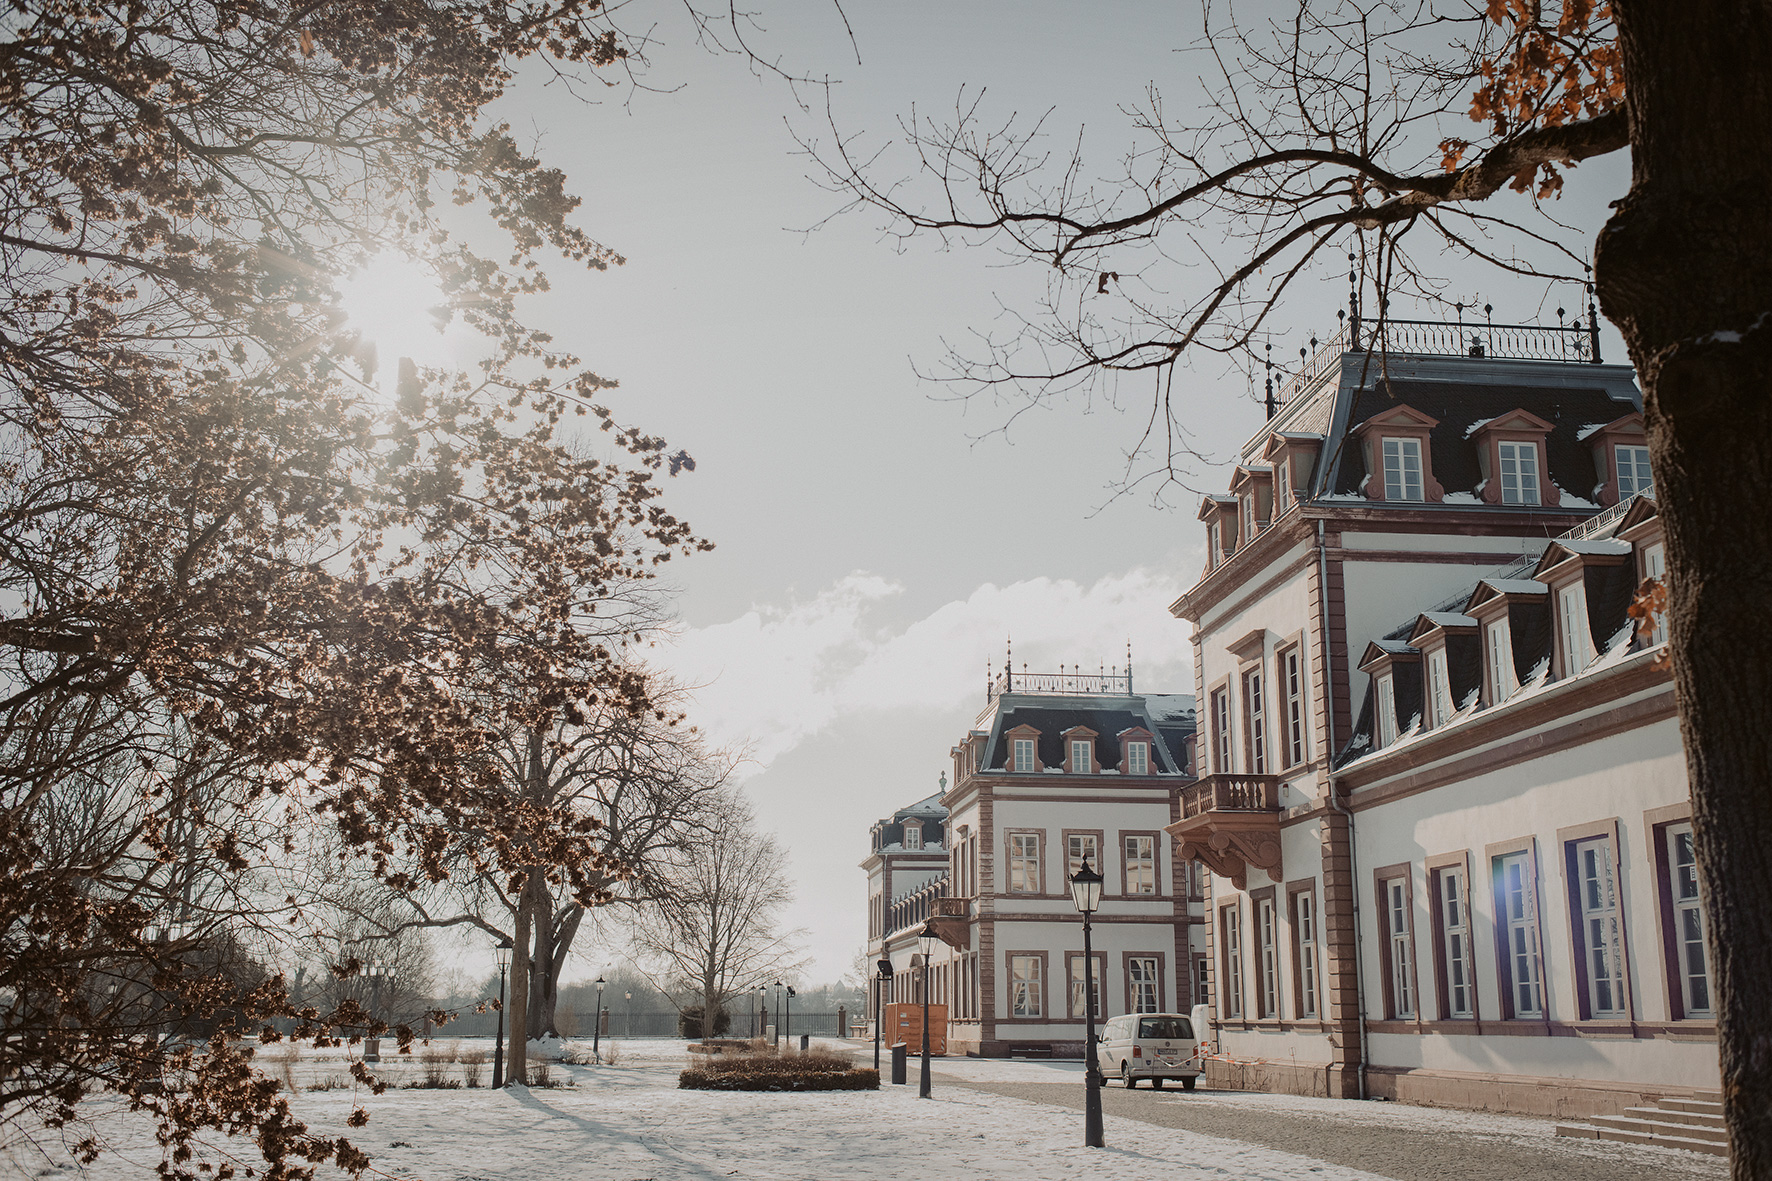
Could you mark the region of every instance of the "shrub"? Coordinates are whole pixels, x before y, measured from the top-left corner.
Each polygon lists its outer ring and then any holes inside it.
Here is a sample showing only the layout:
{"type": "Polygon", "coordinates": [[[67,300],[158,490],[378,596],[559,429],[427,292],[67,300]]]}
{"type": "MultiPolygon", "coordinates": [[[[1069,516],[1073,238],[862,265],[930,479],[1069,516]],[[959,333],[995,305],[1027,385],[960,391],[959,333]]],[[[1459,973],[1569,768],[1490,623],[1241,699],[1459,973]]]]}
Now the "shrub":
{"type": "Polygon", "coordinates": [[[780,1056],[758,1054],[716,1059],[683,1071],[679,1078],[679,1088],[748,1091],[823,1091],[878,1090],[879,1073],[872,1069],[856,1069],[848,1059],[829,1054],[809,1053],[804,1055],[780,1056]]]}
{"type": "MultiPolygon", "coordinates": [[[[703,1027],[703,1006],[698,1004],[685,1007],[679,1012],[678,1031],[679,1036],[685,1038],[703,1038],[707,1035],[703,1027]]],[[[720,1036],[729,1032],[731,1025],[731,1014],[721,1005],[715,1009],[713,1036],[720,1036]]]]}

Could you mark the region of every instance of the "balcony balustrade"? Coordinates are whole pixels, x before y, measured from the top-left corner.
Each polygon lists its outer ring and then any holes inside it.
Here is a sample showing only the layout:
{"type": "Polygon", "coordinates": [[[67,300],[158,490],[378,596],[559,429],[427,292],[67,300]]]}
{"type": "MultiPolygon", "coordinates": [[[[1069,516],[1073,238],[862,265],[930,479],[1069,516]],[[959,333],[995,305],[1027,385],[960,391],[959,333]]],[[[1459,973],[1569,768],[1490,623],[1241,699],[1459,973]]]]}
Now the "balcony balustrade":
{"type": "Polygon", "coordinates": [[[1201,861],[1215,873],[1229,879],[1238,890],[1246,889],[1248,867],[1260,868],[1276,881],[1282,876],[1279,824],[1282,782],[1278,776],[1232,773],[1206,776],[1182,790],[1180,820],[1165,829],[1178,843],[1177,856],[1201,861]]]}

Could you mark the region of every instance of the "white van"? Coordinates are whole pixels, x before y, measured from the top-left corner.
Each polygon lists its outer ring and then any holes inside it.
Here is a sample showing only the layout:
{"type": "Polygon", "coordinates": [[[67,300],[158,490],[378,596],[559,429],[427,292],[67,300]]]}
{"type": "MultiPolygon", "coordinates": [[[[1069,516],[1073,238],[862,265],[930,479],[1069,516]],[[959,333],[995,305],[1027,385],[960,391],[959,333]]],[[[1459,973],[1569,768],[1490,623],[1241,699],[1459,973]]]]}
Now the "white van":
{"type": "Polygon", "coordinates": [[[1108,1020],[1098,1038],[1097,1064],[1105,1084],[1109,1078],[1118,1078],[1129,1089],[1140,1079],[1149,1079],[1153,1087],[1160,1090],[1166,1080],[1179,1080],[1185,1090],[1192,1091],[1203,1069],[1194,1027],[1189,1016],[1175,1013],[1121,1015],[1108,1020]]]}

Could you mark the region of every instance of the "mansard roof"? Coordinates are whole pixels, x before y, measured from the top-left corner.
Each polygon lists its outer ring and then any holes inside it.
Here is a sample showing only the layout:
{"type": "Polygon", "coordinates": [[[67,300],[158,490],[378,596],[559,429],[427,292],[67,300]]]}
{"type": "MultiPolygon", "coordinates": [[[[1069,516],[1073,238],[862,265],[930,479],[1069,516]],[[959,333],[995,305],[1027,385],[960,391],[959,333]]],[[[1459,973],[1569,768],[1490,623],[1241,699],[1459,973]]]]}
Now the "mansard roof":
{"type": "Polygon", "coordinates": [[[1144,711],[1127,708],[1101,707],[1066,707],[1042,704],[1013,706],[1002,710],[980,765],[985,770],[1006,770],[1009,759],[1009,731],[1027,725],[1039,731],[1037,748],[1040,761],[1046,767],[1063,767],[1066,763],[1063,734],[1081,727],[1095,732],[1096,761],[1105,770],[1119,770],[1122,759],[1122,734],[1131,729],[1152,729],[1158,738],[1156,767],[1164,772],[1174,772],[1185,766],[1184,743],[1194,729],[1191,709],[1179,718],[1161,719],[1147,718],[1144,711]]]}

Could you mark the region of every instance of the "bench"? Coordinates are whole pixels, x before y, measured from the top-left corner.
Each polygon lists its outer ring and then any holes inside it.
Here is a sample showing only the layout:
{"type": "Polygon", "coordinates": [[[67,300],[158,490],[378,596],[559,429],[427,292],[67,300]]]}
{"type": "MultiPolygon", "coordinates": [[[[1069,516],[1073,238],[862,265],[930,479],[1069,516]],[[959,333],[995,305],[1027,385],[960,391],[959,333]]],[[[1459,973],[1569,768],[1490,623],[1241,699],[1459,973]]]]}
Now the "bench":
{"type": "Polygon", "coordinates": [[[1012,1058],[1050,1058],[1052,1054],[1051,1046],[1010,1046],[1008,1056],[1012,1058]]]}

